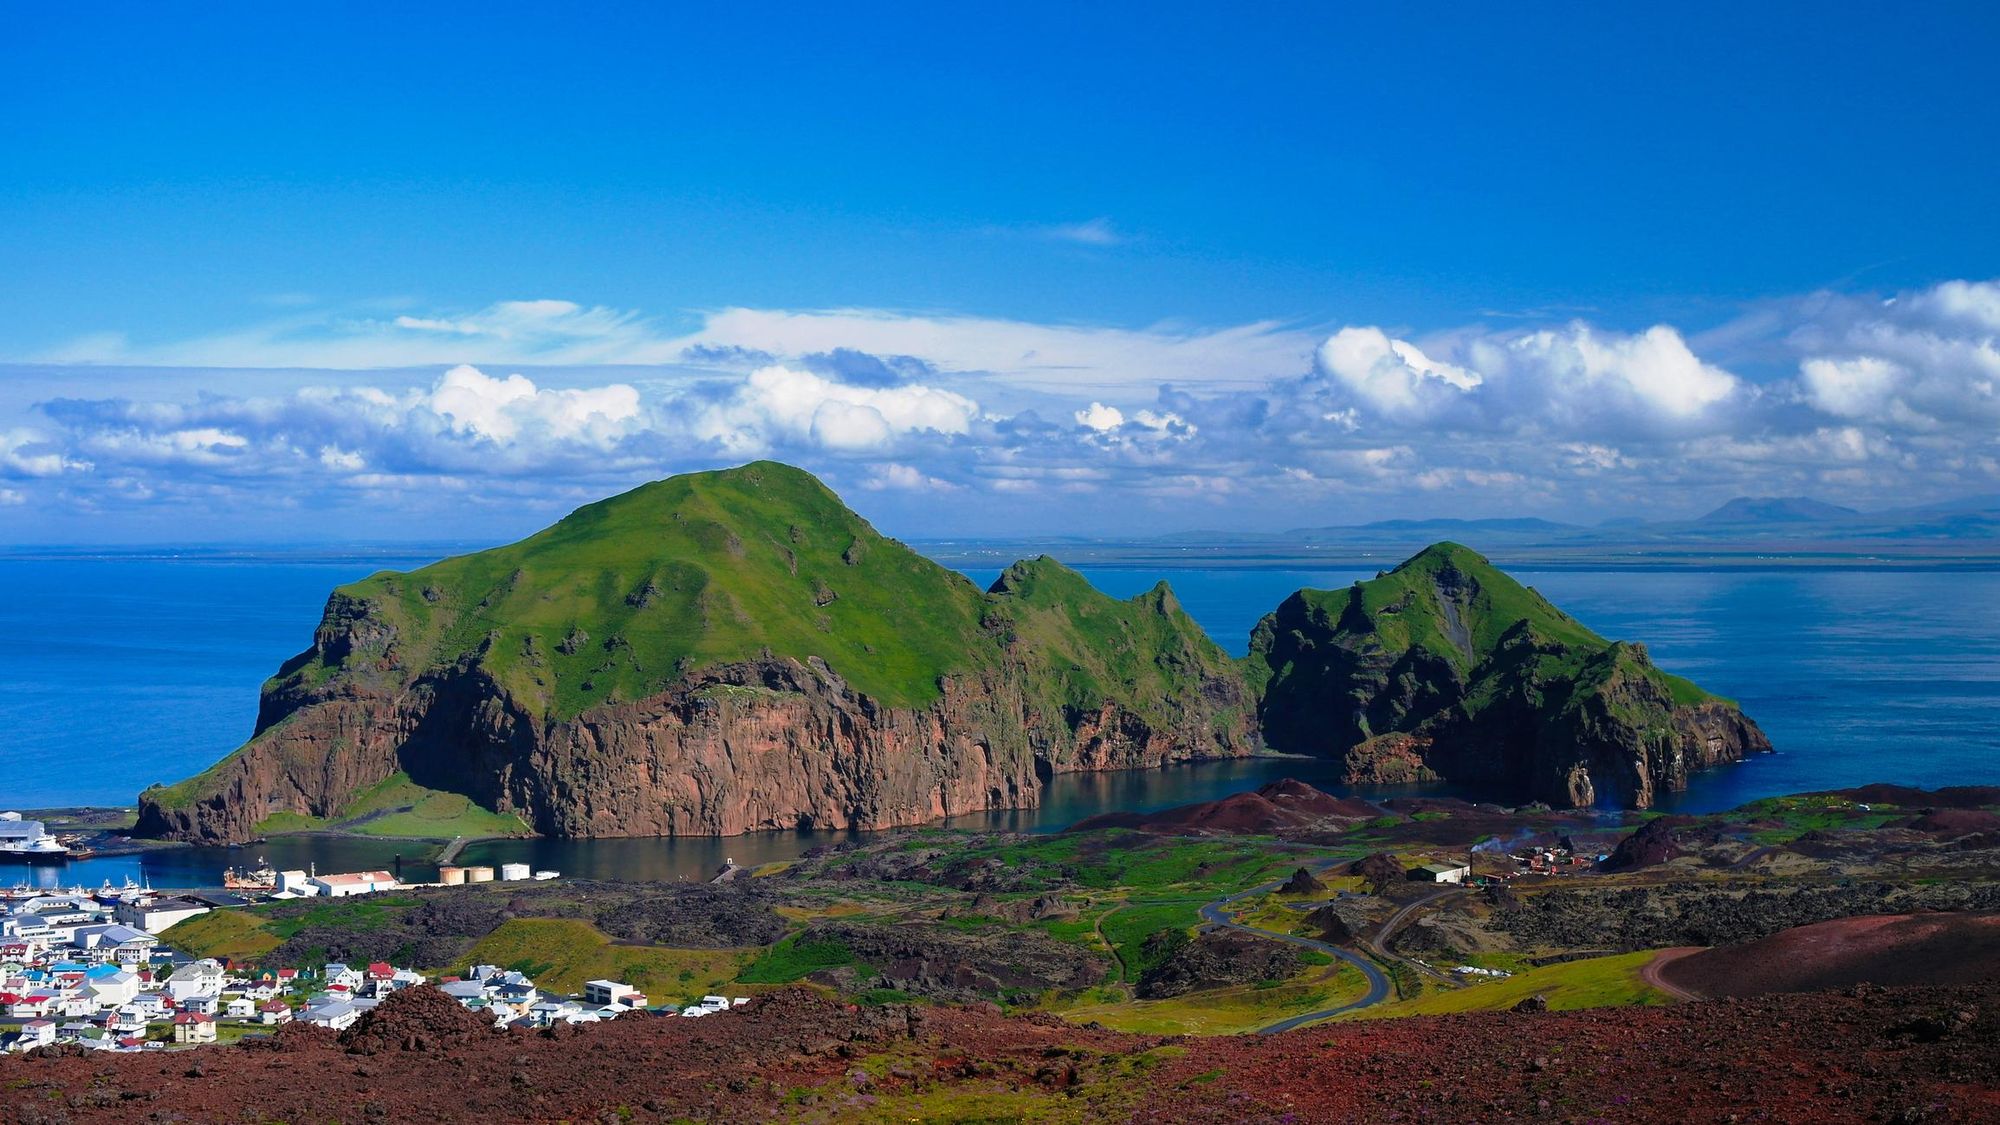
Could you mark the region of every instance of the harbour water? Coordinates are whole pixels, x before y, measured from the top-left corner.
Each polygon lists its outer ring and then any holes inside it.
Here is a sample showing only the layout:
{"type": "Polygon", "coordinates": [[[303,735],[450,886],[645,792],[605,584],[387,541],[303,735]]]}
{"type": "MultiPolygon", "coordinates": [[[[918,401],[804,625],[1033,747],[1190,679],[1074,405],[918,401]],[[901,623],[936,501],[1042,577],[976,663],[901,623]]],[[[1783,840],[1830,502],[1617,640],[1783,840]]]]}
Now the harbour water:
{"type": "MultiPolygon", "coordinates": [[[[1770,735],[1779,753],[1702,776],[1675,805],[1695,811],[1730,807],[1761,796],[1882,781],[1928,786],[1993,782],[2000,777],[2000,572],[1900,571],[1795,566],[1769,569],[1570,569],[1514,572],[1603,635],[1647,641],[1657,663],[1740,701],[1770,735]]],[[[254,721],[258,685],[284,658],[305,647],[329,588],[386,567],[406,568],[428,559],[386,553],[338,555],[42,558],[0,556],[0,785],[0,808],[129,803],[147,783],[196,773],[240,741],[254,721]]],[[[1288,775],[1333,786],[1328,764],[1300,759],[1264,759],[1141,772],[1057,778],[1038,810],[960,818],[959,826],[1051,831],[1103,810],[1156,808],[1219,796],[1288,775]]],[[[66,868],[0,868],[0,883],[148,878],[160,885],[213,884],[222,867],[266,856],[275,864],[340,870],[391,865],[400,853],[410,878],[424,877],[435,849],[411,842],[294,837],[247,849],[182,848],[73,862],[66,868]]],[[[729,858],[745,864],[790,857],[837,834],[779,833],[720,840],[499,841],[468,847],[465,862],[524,861],[583,877],[697,878],[729,858]]],[[[1242,653],[1257,619],[1298,586],[1341,587],[1374,571],[1092,568],[1086,572],[1106,592],[1127,597],[1166,577],[1190,613],[1232,652],[1242,653]]],[[[983,583],[996,572],[968,571],[983,583]]]]}

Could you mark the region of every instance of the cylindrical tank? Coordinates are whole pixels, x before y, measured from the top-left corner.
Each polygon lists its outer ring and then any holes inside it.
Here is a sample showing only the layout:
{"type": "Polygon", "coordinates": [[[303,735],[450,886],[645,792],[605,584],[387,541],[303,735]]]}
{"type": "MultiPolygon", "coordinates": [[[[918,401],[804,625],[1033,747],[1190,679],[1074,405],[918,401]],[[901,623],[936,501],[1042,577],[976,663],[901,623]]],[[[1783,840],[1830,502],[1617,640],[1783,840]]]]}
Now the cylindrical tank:
{"type": "Polygon", "coordinates": [[[480,883],[494,881],[495,873],[493,867],[480,865],[465,868],[465,881],[469,883],[480,883]]]}
{"type": "Polygon", "coordinates": [[[446,885],[461,885],[465,883],[467,878],[466,870],[462,867],[453,865],[442,865],[439,869],[439,881],[446,885]]]}
{"type": "Polygon", "coordinates": [[[530,877],[530,866],[522,863],[509,863],[501,865],[499,869],[499,877],[506,881],[525,880],[530,877]]]}

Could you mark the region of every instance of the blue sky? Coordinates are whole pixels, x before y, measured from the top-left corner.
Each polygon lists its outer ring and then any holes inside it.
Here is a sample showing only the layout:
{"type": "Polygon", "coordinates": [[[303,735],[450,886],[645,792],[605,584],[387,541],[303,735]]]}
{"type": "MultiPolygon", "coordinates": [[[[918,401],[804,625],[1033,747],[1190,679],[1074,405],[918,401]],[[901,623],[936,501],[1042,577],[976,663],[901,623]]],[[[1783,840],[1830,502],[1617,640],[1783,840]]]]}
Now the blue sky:
{"type": "Polygon", "coordinates": [[[280,538],[331,526],[357,538],[514,533],[591,496],[674,471],[769,455],[807,463],[899,534],[1332,523],[1412,513],[1683,514],[1739,492],[1807,492],[1865,506],[1993,490],[2000,403],[2000,126],[2000,20],[1987,5],[1574,5],[1045,8],[1008,10],[607,7],[583,17],[543,5],[16,9],[0,59],[0,542],[280,538]]]}

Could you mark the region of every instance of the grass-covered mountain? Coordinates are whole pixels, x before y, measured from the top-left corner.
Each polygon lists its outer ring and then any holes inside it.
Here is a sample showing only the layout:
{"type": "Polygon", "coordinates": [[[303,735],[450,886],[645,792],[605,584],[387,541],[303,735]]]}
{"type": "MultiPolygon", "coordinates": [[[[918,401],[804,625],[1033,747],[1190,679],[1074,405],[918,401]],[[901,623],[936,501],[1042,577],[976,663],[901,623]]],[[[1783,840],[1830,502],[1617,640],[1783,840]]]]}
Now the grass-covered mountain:
{"type": "Polygon", "coordinates": [[[987,808],[1032,805],[1049,774],[1242,754],[1255,748],[1254,715],[1239,670],[1183,611],[1164,584],[1128,602],[1109,598],[1049,558],[1016,564],[988,592],[879,533],[808,473],[772,462],[663,480],[583,508],[526,540],[404,573],[385,572],[333,592],[312,645],[266,683],[254,737],[203,775],[141,794],[141,832],[186,839],[239,840],[276,828],[366,821],[384,787],[456,794],[541,832],[565,835],[731,834],[759,828],[891,826],[987,808]]]}
{"type": "Polygon", "coordinates": [[[1643,645],[1606,641],[1463,546],[1443,542],[1426,549],[1391,571],[1343,590],[1299,590],[1259,623],[1253,634],[1247,668],[1266,741],[1273,749],[1344,757],[1350,781],[1391,783],[1439,778],[1489,787],[1497,795],[1523,793],[1564,806],[1604,801],[1642,809],[1663,793],[1684,788],[1690,772],[1771,748],[1762,733],[1737,707],[1653,666],[1643,645]]]}

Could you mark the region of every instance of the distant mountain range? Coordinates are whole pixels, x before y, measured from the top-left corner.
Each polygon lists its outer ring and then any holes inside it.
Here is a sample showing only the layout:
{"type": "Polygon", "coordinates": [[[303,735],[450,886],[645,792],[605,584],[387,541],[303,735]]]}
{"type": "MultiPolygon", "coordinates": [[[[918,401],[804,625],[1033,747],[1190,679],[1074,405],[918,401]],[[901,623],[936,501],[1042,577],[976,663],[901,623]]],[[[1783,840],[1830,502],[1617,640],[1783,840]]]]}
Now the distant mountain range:
{"type": "MultiPolygon", "coordinates": [[[[1809,497],[1738,497],[1697,518],[1662,520],[1635,513],[1588,526],[1530,517],[1466,519],[1395,519],[1351,525],[1307,526],[1280,532],[1194,531],[1131,539],[1063,537],[1063,556],[1071,562],[1275,566],[1371,561],[1384,555],[1403,556],[1441,538],[1464,542],[1506,564],[1611,562],[1654,563],[1901,562],[1937,565],[2000,565],[2000,496],[1989,495],[1867,513],[1809,497]]],[[[930,556],[959,565],[977,565],[985,552],[1003,553],[999,543],[924,543],[930,556]]],[[[1056,538],[1008,541],[1007,552],[1057,542],[1056,538]]]]}

